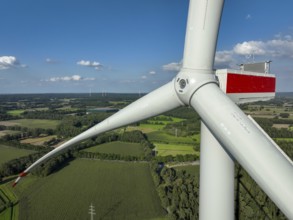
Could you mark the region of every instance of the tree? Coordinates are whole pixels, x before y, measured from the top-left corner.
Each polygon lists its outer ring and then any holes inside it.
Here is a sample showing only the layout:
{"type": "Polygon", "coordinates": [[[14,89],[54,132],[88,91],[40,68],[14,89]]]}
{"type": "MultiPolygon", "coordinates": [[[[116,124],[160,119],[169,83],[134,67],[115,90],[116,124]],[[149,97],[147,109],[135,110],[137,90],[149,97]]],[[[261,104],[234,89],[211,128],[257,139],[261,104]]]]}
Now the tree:
{"type": "Polygon", "coordinates": [[[280,117],[285,118],[289,118],[290,114],[288,113],[280,113],[280,117]]]}

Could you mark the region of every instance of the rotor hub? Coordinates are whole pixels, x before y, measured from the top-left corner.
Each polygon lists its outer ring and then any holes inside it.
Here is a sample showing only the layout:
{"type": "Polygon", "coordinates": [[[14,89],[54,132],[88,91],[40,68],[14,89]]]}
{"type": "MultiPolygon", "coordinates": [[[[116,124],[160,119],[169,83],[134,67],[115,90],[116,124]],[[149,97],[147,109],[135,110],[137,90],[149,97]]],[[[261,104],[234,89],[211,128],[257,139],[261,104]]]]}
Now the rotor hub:
{"type": "Polygon", "coordinates": [[[218,81],[217,81],[213,70],[203,70],[185,69],[181,69],[181,70],[177,75],[174,80],[175,84],[175,89],[177,94],[179,98],[185,105],[189,106],[192,95],[201,87],[206,84],[210,83],[214,83],[218,84],[218,81]]]}

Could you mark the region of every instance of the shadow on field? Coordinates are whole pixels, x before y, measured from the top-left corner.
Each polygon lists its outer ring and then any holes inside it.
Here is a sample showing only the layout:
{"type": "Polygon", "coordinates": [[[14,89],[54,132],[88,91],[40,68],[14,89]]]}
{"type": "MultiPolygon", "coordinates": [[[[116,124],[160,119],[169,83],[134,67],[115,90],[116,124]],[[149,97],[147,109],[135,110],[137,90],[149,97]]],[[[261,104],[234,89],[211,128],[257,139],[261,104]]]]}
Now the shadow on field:
{"type": "Polygon", "coordinates": [[[118,209],[118,208],[122,203],[123,200],[119,200],[121,201],[116,202],[113,206],[108,209],[105,214],[100,217],[100,220],[102,220],[108,216],[111,212],[113,212],[118,209]]]}
{"type": "Polygon", "coordinates": [[[63,163],[61,163],[57,165],[59,166],[55,167],[54,168],[50,174],[49,175],[56,173],[66,167],[69,166],[72,161],[76,159],[73,157],[74,158],[69,158],[62,162],[63,163]]]}

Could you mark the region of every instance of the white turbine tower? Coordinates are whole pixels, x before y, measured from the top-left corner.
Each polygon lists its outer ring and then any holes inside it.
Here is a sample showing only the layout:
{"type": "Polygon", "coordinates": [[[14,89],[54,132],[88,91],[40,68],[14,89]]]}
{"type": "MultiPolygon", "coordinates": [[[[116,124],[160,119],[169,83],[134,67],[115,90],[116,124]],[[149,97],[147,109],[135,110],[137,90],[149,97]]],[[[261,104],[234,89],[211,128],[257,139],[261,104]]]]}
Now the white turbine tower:
{"type": "Polygon", "coordinates": [[[292,162],[286,156],[257,125],[254,121],[248,118],[232,100],[218,87],[213,68],[218,32],[224,0],[190,0],[182,69],[172,81],[131,104],[102,122],[68,141],[39,159],[25,170],[16,180],[15,184],[24,176],[34,168],[61,151],[79,142],[102,133],[145,119],[152,117],[181,106],[191,106],[200,115],[202,122],[201,133],[202,137],[201,149],[200,212],[200,219],[234,219],[233,190],[233,182],[234,178],[233,167],[233,160],[237,160],[241,165],[283,212],[289,219],[293,219],[293,169],[292,162]]]}

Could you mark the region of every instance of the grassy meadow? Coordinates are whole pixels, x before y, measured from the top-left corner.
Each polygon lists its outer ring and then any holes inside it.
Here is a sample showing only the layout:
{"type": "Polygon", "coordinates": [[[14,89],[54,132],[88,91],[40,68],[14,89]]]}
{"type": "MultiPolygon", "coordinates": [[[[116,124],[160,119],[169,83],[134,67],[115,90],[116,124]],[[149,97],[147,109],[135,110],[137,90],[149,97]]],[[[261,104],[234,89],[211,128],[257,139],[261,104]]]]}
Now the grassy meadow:
{"type": "Polygon", "coordinates": [[[144,121],[139,124],[139,126],[136,126],[132,125],[127,127],[127,131],[138,130],[142,131],[144,133],[148,134],[152,132],[159,131],[161,131],[167,124],[179,122],[184,120],[184,119],[173,117],[169,117],[162,115],[149,119],[145,122],[144,121]]]}
{"type": "Polygon", "coordinates": [[[11,110],[7,111],[8,114],[14,116],[19,116],[26,110],[20,109],[16,109],[18,110],[11,110]]]}
{"type": "Polygon", "coordinates": [[[11,185],[6,185],[2,184],[1,186],[0,184],[0,207],[8,203],[14,204],[14,205],[6,209],[2,212],[0,214],[0,219],[3,220],[18,220],[19,212],[19,206],[17,203],[17,198],[11,189],[11,185]],[[2,201],[2,205],[1,203],[2,201]]]}
{"type": "Polygon", "coordinates": [[[185,137],[176,137],[175,135],[171,135],[166,133],[162,131],[155,131],[157,132],[152,132],[148,134],[147,133],[148,139],[152,142],[157,143],[176,144],[188,144],[190,145],[199,144],[200,135],[196,135],[185,137]]]}
{"type": "Polygon", "coordinates": [[[287,118],[289,119],[293,119],[293,111],[292,107],[290,108],[282,106],[267,105],[249,104],[249,108],[243,111],[247,112],[246,113],[251,115],[255,117],[259,117],[272,118],[277,116],[282,113],[288,113],[291,115],[287,118]]]}
{"type": "Polygon", "coordinates": [[[193,154],[199,155],[199,152],[196,152],[193,148],[193,146],[189,145],[185,145],[171,144],[167,144],[155,143],[156,149],[156,151],[159,153],[156,155],[161,156],[165,156],[170,155],[174,156],[178,155],[193,154]]]}
{"type": "Polygon", "coordinates": [[[71,161],[70,165],[64,168],[58,172],[44,178],[38,178],[29,176],[22,181],[14,190],[20,199],[19,206],[19,220],[43,220],[60,219],[64,220],[79,219],[90,219],[88,212],[91,203],[95,208],[95,219],[152,219],[164,217],[165,213],[162,209],[160,203],[150,172],[148,164],[142,163],[110,162],[81,159],[71,161]]]}
{"type": "Polygon", "coordinates": [[[0,122],[0,125],[11,126],[17,125],[22,127],[33,128],[53,129],[54,129],[59,125],[60,121],[54,120],[36,119],[17,119],[19,120],[14,120],[4,121],[0,122]]]}
{"type": "Polygon", "coordinates": [[[30,150],[20,149],[7,146],[3,145],[0,144],[0,165],[4,163],[9,161],[10,160],[24,156],[34,153],[34,151],[30,150]]]}
{"type": "Polygon", "coordinates": [[[88,148],[85,150],[83,151],[92,152],[106,153],[108,154],[112,153],[116,154],[125,155],[136,156],[140,156],[144,154],[143,146],[138,143],[132,143],[116,141],[115,142],[111,142],[88,148]]]}
{"type": "Polygon", "coordinates": [[[0,138],[6,135],[11,135],[16,134],[21,132],[19,131],[7,130],[3,130],[1,131],[0,132],[0,138]]]}

